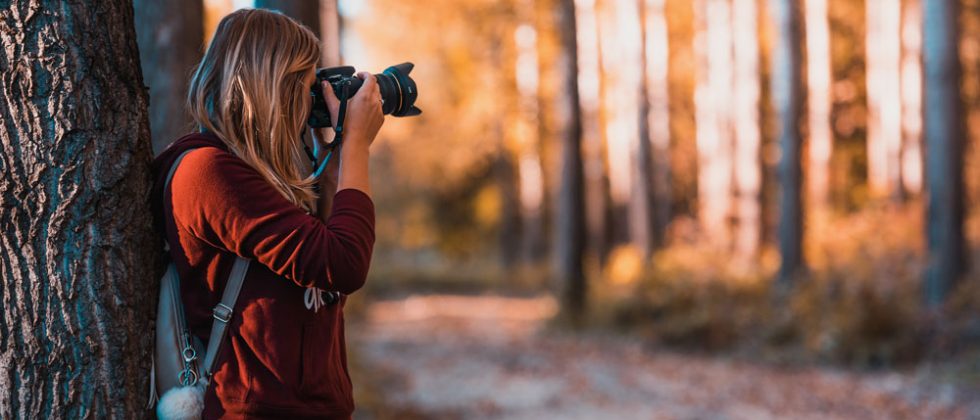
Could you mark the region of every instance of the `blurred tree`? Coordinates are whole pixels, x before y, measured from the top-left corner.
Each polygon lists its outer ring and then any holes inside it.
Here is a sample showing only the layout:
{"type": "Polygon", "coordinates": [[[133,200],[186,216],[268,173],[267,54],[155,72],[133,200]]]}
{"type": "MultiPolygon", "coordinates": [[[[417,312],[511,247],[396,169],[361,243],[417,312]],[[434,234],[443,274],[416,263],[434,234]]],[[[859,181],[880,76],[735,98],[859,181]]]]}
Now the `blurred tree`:
{"type": "Polygon", "coordinates": [[[830,177],[829,168],[833,147],[833,133],[830,126],[830,113],[832,104],[830,34],[828,19],[827,0],[805,0],[805,18],[807,59],[808,115],[808,158],[807,167],[808,205],[813,209],[813,213],[820,214],[826,209],[829,202],[830,177]]]}
{"type": "Polygon", "coordinates": [[[924,289],[926,303],[932,307],[937,307],[943,303],[947,295],[966,268],[966,255],[963,231],[963,158],[964,132],[963,109],[959,92],[961,72],[957,49],[958,33],[958,4],[945,0],[922,0],[923,17],[924,109],[924,131],[926,146],[926,183],[928,190],[928,203],[927,230],[929,254],[924,289]]]}
{"type": "Polygon", "coordinates": [[[800,131],[803,101],[801,40],[800,15],[800,0],[770,0],[770,8],[776,33],[772,62],[771,85],[774,107],[778,114],[779,135],[781,152],[780,169],[780,204],[779,247],[782,260],[779,272],[779,281],[786,286],[804,266],[802,247],[801,158],[801,149],[802,137],[800,131]]]}
{"type": "Polygon", "coordinates": [[[146,93],[141,75],[132,2],[119,0],[39,1],[13,0],[0,5],[0,96],[4,105],[0,109],[0,209],[0,298],[0,350],[4,372],[0,376],[0,418],[136,418],[145,416],[144,401],[149,382],[152,316],[160,256],[160,238],[154,233],[148,203],[151,150],[146,93]]]}
{"type": "Polygon", "coordinates": [[[581,116],[578,86],[578,68],[575,9],[574,0],[551,0],[550,5],[552,14],[551,18],[560,43],[557,74],[562,90],[554,99],[558,102],[556,117],[560,131],[560,151],[561,175],[556,203],[554,257],[556,278],[561,284],[560,300],[562,315],[575,325],[581,325],[585,318],[586,302],[586,286],[583,267],[585,231],[581,116]]]}
{"type": "Polygon", "coordinates": [[[900,177],[899,182],[902,195],[916,195],[922,190],[922,170],[923,164],[922,139],[922,21],[921,0],[903,0],[901,37],[902,49],[900,76],[901,80],[900,90],[902,105],[901,118],[902,134],[900,156],[900,177]]]}
{"type": "Polygon", "coordinates": [[[760,99],[760,78],[759,67],[761,58],[759,50],[760,42],[757,30],[758,15],[757,0],[733,0],[731,12],[734,65],[733,108],[734,148],[734,190],[735,194],[734,211],[736,226],[734,248],[736,255],[743,263],[750,262],[758,255],[762,232],[762,177],[760,117],[759,103],[760,99]]]}
{"type": "MultiPolygon", "coordinates": [[[[253,5],[257,8],[262,8],[278,10],[284,14],[297,20],[309,28],[319,37],[320,35],[320,4],[321,0],[255,0],[253,5]]],[[[335,2],[337,0],[326,0],[335,2]]]]}
{"type": "Polygon", "coordinates": [[[604,109],[602,102],[604,91],[604,82],[599,19],[596,10],[597,5],[595,0],[576,0],[576,20],[578,48],[579,87],[582,117],[586,215],[586,222],[588,226],[588,248],[598,262],[599,268],[603,267],[610,250],[609,220],[610,212],[608,165],[606,153],[605,122],[604,109]]]}
{"type": "Polygon", "coordinates": [[[902,143],[900,62],[901,58],[901,1],[891,0],[866,0],[866,49],[867,65],[868,125],[867,147],[868,151],[868,180],[870,193],[874,197],[889,197],[899,200],[903,194],[901,188],[901,147],[902,143]]]}
{"type": "Polygon", "coordinates": [[[319,36],[322,45],[326,46],[322,51],[322,65],[325,67],[333,67],[341,65],[343,60],[341,48],[341,35],[343,27],[343,23],[342,18],[339,12],[338,0],[320,0],[320,24],[321,32],[319,36]]]}
{"type": "Polygon", "coordinates": [[[639,0],[639,14],[641,31],[640,62],[643,72],[640,77],[640,137],[636,173],[639,178],[634,186],[634,200],[636,204],[637,214],[634,218],[633,230],[642,230],[642,234],[637,244],[645,258],[649,258],[654,248],[664,245],[667,226],[671,217],[670,161],[669,156],[670,144],[669,81],[668,75],[669,63],[669,42],[665,11],[665,0],[639,0]],[[637,219],[641,217],[646,220],[642,223],[637,219]]]}
{"type": "Polygon", "coordinates": [[[150,99],[150,123],[154,154],[158,153],[180,136],[194,129],[191,119],[185,107],[187,89],[192,72],[202,56],[202,45],[204,37],[203,4],[201,0],[183,0],[164,2],[148,0],[136,0],[134,4],[136,25],[144,80],[149,87],[150,99]]]}
{"type": "Polygon", "coordinates": [[[698,218],[705,238],[710,238],[711,244],[723,250],[730,250],[732,242],[731,222],[734,166],[732,113],[733,67],[733,52],[731,23],[731,3],[727,0],[698,0],[694,5],[696,26],[695,47],[698,57],[696,69],[698,83],[695,93],[695,101],[697,114],[698,184],[698,218]]]}
{"type": "MultiPolygon", "coordinates": [[[[654,174],[652,142],[660,143],[664,140],[669,141],[669,138],[654,138],[652,130],[661,128],[663,123],[654,119],[653,108],[649,94],[653,84],[662,81],[649,79],[648,74],[653,58],[647,55],[647,45],[658,40],[649,39],[664,33],[648,31],[647,24],[652,24],[653,17],[647,15],[647,0],[638,0],[635,4],[629,5],[626,15],[632,20],[639,18],[637,23],[639,39],[629,44],[637,43],[635,51],[626,51],[638,57],[638,65],[641,71],[637,76],[638,89],[634,90],[637,94],[638,106],[637,120],[638,134],[635,145],[631,151],[632,176],[630,181],[631,189],[629,208],[629,223],[630,239],[645,261],[650,258],[657,243],[654,204],[654,174]]],[[[651,4],[649,14],[662,12],[662,7],[658,8],[651,4]]],[[[619,25],[632,25],[635,23],[619,21],[619,25]]],[[[662,110],[661,103],[656,103],[658,111],[662,110]]],[[[621,40],[624,44],[629,41],[621,40]]]]}

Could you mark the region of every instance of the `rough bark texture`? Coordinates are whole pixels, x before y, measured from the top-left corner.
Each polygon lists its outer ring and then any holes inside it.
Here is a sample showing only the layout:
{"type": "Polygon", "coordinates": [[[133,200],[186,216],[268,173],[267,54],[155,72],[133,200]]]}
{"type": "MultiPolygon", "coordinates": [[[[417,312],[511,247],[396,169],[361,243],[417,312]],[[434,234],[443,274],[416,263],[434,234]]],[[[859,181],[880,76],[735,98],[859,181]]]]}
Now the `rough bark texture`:
{"type": "Polygon", "coordinates": [[[957,50],[958,31],[956,2],[944,0],[924,0],[922,4],[924,13],[923,56],[925,77],[924,102],[924,115],[926,150],[926,173],[928,192],[927,232],[929,255],[929,265],[926,271],[924,292],[926,303],[934,307],[941,305],[959,276],[965,271],[965,248],[963,232],[963,185],[962,181],[963,165],[962,148],[965,141],[964,134],[963,108],[959,91],[961,73],[957,50]]]}
{"type": "Polygon", "coordinates": [[[320,0],[256,0],[254,4],[256,8],[262,8],[278,10],[284,14],[297,20],[311,29],[319,38],[320,34],[320,17],[319,13],[320,7],[320,0]]]}
{"type": "Polygon", "coordinates": [[[174,0],[163,2],[156,0],[138,0],[134,2],[136,24],[144,80],[150,88],[150,123],[154,154],[159,153],[170,143],[195,128],[185,106],[187,89],[191,75],[202,56],[203,32],[203,3],[199,0],[174,0]]]}
{"type": "Polygon", "coordinates": [[[159,238],[153,233],[147,195],[150,185],[149,166],[151,151],[146,113],[147,99],[141,76],[131,2],[116,0],[59,1],[19,0],[3,2],[0,11],[0,118],[0,279],[0,418],[142,418],[149,376],[156,275],[159,238]]]}
{"type": "Polygon", "coordinates": [[[584,241],[585,237],[584,203],[581,114],[577,80],[578,68],[575,9],[574,0],[559,0],[554,4],[555,22],[561,45],[558,62],[560,70],[559,75],[564,91],[555,98],[560,102],[558,107],[561,132],[561,175],[556,207],[555,230],[555,254],[556,276],[561,285],[561,305],[564,316],[574,324],[579,324],[584,318],[586,295],[586,287],[583,268],[584,241]]]}
{"type": "Polygon", "coordinates": [[[781,152],[781,158],[779,166],[780,176],[780,199],[779,248],[782,259],[779,275],[780,283],[788,283],[804,266],[802,247],[801,158],[801,146],[800,119],[802,115],[803,93],[801,69],[801,21],[799,0],[771,0],[771,8],[777,35],[773,55],[771,81],[774,107],[777,111],[781,152]]]}

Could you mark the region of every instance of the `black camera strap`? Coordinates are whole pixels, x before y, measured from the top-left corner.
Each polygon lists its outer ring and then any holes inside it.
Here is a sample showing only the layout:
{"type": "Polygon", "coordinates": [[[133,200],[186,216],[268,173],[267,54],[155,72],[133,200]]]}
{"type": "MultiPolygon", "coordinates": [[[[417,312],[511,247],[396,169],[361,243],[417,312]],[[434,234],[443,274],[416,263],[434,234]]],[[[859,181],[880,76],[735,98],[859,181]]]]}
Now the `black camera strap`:
{"type": "MultiPolygon", "coordinates": [[[[349,98],[349,82],[345,82],[342,86],[338,99],[340,103],[338,113],[337,120],[333,128],[335,135],[334,139],[327,147],[329,150],[322,163],[317,161],[319,150],[316,139],[313,140],[315,150],[311,151],[304,141],[303,144],[306,152],[312,163],[313,176],[318,178],[333,155],[340,146],[343,138],[343,127],[345,120],[347,108],[347,102],[349,98]]],[[[305,136],[305,128],[302,135],[305,136]]]]}

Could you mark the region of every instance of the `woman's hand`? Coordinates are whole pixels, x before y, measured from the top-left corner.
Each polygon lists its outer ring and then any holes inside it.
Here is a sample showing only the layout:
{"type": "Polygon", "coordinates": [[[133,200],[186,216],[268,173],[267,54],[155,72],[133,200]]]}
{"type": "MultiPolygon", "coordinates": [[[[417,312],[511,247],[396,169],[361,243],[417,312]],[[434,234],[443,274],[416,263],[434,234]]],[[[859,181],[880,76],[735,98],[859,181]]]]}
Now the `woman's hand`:
{"type": "Polygon", "coordinates": [[[368,148],[373,142],[384,121],[384,116],[382,110],[382,99],[376,78],[373,74],[366,72],[360,72],[356,75],[364,81],[363,85],[349,101],[344,129],[344,142],[351,146],[368,148]]]}
{"type": "Polygon", "coordinates": [[[365,82],[358,91],[348,102],[344,126],[343,139],[340,152],[341,166],[338,187],[338,191],[345,189],[357,189],[370,196],[369,167],[369,149],[384,121],[380,91],[375,76],[366,72],[361,72],[356,75],[365,82]]]}

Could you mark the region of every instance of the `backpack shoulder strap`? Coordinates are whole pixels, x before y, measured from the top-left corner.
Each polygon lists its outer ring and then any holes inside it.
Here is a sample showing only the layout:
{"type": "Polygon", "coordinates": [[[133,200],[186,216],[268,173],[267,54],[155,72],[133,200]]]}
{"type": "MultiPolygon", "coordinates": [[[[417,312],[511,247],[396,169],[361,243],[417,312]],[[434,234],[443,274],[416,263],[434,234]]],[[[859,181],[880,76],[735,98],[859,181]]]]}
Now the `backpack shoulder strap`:
{"type": "MultiPolygon", "coordinates": [[[[213,309],[213,322],[208,344],[205,351],[203,370],[204,377],[209,381],[213,372],[215,362],[227,334],[227,327],[233,313],[233,309],[240,293],[243,282],[249,266],[250,261],[237,255],[220,301],[213,309]]],[[[179,155],[171,167],[165,180],[164,189],[168,186],[180,162],[187,154],[196,149],[188,149],[179,155]]]]}
{"type": "Polygon", "coordinates": [[[227,333],[227,327],[232,317],[234,308],[247,272],[250,260],[237,256],[224,290],[221,301],[213,309],[213,322],[208,344],[206,348],[203,367],[205,377],[209,382],[214,370],[216,359],[225,340],[227,333]]]}

